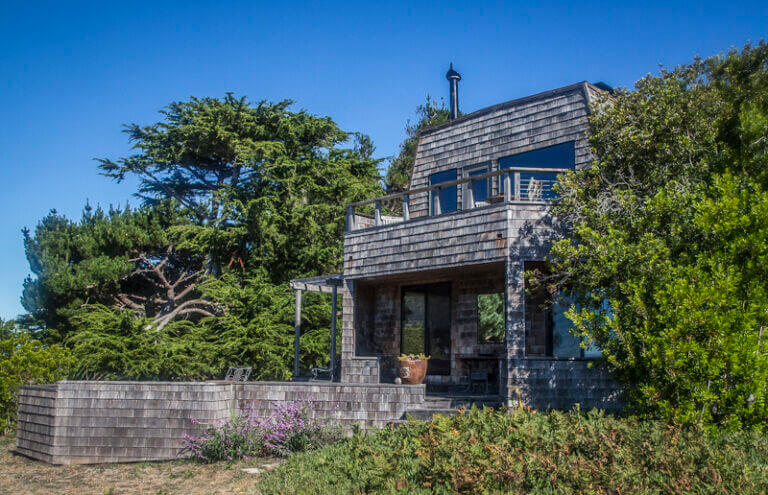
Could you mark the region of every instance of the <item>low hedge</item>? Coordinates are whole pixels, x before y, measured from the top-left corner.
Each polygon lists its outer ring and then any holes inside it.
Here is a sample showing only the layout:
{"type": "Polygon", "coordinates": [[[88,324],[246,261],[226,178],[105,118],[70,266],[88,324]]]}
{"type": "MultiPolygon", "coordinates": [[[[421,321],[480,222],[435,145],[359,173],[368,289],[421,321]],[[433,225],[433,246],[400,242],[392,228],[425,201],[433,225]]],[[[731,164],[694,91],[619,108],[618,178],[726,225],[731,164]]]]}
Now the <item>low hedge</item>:
{"type": "Polygon", "coordinates": [[[312,453],[295,455],[277,470],[264,476],[257,485],[260,494],[390,493],[395,494],[443,493],[564,493],[720,493],[759,494],[768,493],[768,437],[757,431],[706,432],[695,428],[686,428],[632,418],[618,418],[595,411],[545,412],[518,410],[513,412],[473,409],[453,417],[439,417],[430,422],[411,422],[406,425],[354,436],[334,445],[312,453]]]}

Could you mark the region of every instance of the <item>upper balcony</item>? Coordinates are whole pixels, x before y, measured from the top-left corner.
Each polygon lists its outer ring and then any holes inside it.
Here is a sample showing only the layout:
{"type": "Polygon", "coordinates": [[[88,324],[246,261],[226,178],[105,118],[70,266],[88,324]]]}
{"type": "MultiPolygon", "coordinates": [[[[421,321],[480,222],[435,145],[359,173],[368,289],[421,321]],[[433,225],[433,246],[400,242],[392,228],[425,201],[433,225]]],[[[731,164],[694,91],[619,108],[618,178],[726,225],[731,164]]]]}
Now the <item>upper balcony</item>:
{"type": "Polygon", "coordinates": [[[481,173],[348,205],[344,253],[344,273],[347,278],[362,278],[483,263],[503,262],[508,254],[509,239],[518,235],[515,222],[522,218],[537,218],[545,214],[547,205],[554,196],[553,187],[558,174],[570,170],[563,168],[510,167],[489,172],[481,173]],[[412,217],[410,205],[417,196],[429,204],[427,213],[412,217]]]}

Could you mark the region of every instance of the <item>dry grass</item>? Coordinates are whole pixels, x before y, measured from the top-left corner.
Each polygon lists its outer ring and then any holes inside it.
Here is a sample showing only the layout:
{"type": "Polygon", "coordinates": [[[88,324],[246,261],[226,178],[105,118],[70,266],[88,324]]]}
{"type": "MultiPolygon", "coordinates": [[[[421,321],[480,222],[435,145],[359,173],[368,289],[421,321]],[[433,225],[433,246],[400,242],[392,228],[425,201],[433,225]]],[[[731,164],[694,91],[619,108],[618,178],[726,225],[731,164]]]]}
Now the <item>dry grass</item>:
{"type": "Polygon", "coordinates": [[[54,466],[15,455],[12,451],[15,444],[15,436],[0,436],[0,495],[11,494],[44,494],[73,495],[108,494],[112,495],[131,494],[183,494],[196,495],[253,493],[259,476],[241,471],[244,467],[255,467],[269,461],[257,459],[230,464],[222,463],[203,465],[188,461],[80,466],[54,466]]]}

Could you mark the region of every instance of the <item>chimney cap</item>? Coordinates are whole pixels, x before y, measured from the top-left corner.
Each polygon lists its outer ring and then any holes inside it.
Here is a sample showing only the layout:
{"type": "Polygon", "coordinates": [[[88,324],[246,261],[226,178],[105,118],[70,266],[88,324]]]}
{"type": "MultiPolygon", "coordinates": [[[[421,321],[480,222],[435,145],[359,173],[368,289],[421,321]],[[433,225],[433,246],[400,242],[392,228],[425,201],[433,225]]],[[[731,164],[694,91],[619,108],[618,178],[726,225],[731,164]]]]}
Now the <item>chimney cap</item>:
{"type": "Polygon", "coordinates": [[[450,63],[449,71],[446,74],[446,79],[450,81],[452,79],[461,80],[461,75],[453,69],[453,65],[454,64],[450,63]]]}

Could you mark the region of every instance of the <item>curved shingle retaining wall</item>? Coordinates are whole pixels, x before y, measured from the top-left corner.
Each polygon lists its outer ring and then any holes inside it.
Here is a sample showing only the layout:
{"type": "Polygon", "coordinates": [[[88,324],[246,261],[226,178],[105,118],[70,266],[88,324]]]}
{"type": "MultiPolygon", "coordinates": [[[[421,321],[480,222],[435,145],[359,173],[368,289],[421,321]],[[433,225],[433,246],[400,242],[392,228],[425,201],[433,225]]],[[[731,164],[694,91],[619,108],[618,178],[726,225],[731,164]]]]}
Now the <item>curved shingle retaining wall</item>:
{"type": "Polygon", "coordinates": [[[424,402],[424,386],[377,384],[259,382],[239,383],[215,382],[119,382],[63,381],[52,385],[23,387],[19,395],[19,414],[16,452],[26,456],[54,464],[78,464],[167,460],[186,456],[182,443],[183,434],[196,431],[191,419],[209,422],[228,418],[233,412],[250,410],[261,417],[270,414],[274,404],[309,397],[313,399],[317,416],[344,425],[358,424],[365,428],[382,426],[403,416],[406,410],[424,402]]]}
{"type": "Polygon", "coordinates": [[[53,462],[53,442],[55,430],[55,410],[57,390],[57,385],[25,386],[19,392],[17,439],[16,452],[47,462],[53,462]]]}

